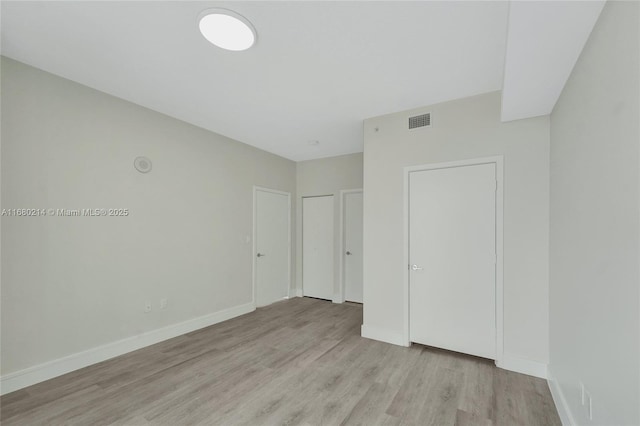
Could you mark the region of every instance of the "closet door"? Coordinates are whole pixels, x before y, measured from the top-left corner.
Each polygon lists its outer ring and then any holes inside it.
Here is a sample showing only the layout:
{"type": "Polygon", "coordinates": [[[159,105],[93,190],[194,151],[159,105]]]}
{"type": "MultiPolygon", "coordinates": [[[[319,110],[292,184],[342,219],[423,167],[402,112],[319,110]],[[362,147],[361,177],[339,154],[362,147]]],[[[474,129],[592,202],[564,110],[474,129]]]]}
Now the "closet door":
{"type": "Polygon", "coordinates": [[[257,189],[255,193],[255,214],[256,220],[254,233],[256,241],[255,265],[256,281],[256,307],[265,306],[288,297],[289,290],[290,264],[290,194],[266,189],[257,189]]]}
{"type": "Polygon", "coordinates": [[[303,261],[303,294],[306,296],[330,300],[333,298],[334,263],[334,197],[332,196],[303,197],[303,215],[302,233],[303,247],[302,251],[303,261]]]}
{"type": "Polygon", "coordinates": [[[363,192],[346,193],[344,199],[345,204],[344,219],[344,236],[345,240],[344,244],[345,250],[344,254],[345,280],[345,300],[359,303],[363,303],[363,259],[362,255],[363,249],[363,192]]]}
{"type": "Polygon", "coordinates": [[[471,165],[413,172],[409,176],[409,191],[410,327],[410,341],[493,359],[496,355],[496,175],[495,164],[471,165]]]}

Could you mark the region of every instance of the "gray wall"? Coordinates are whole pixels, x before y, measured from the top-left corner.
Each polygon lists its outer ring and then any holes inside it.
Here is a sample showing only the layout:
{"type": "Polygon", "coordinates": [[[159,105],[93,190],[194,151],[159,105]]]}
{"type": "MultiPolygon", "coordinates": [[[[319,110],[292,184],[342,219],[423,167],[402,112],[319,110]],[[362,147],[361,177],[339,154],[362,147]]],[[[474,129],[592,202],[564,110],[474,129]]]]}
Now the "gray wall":
{"type": "Polygon", "coordinates": [[[295,193],[296,163],[5,58],[2,62],[2,208],[129,208],[129,217],[2,217],[2,375],[144,332],[252,302],[252,241],[252,188],[253,184],[295,193]],[[143,175],[133,169],[133,159],[141,154],[153,159],[153,172],[143,175]],[[153,302],[153,312],[146,314],[142,310],[146,300],[153,302]],[[159,311],[159,299],[168,297],[168,309],[159,311]]]}
{"type": "Polygon", "coordinates": [[[640,113],[640,7],[638,2],[607,2],[551,116],[550,317],[550,374],[561,390],[570,412],[577,424],[640,425],[640,252],[639,197],[640,113]],[[587,421],[587,410],[580,402],[580,382],[584,383],[593,398],[594,422],[587,421]]]}
{"type": "Polygon", "coordinates": [[[406,311],[403,301],[404,272],[407,266],[403,258],[404,249],[403,232],[403,167],[408,166],[500,155],[504,156],[504,344],[505,355],[516,364],[534,365],[534,369],[545,370],[548,359],[548,211],[549,117],[543,117],[500,123],[500,92],[495,92],[369,119],[364,123],[364,330],[394,338],[402,336],[406,311]],[[432,127],[408,131],[407,125],[408,116],[432,112],[432,127]]]}
{"type": "Polygon", "coordinates": [[[297,257],[296,261],[297,281],[297,289],[302,290],[302,272],[302,197],[306,196],[327,195],[334,195],[334,298],[339,292],[339,263],[341,254],[340,249],[339,230],[340,218],[340,190],[351,189],[361,189],[363,182],[363,153],[346,155],[314,160],[303,161],[297,163],[297,237],[297,257]]]}

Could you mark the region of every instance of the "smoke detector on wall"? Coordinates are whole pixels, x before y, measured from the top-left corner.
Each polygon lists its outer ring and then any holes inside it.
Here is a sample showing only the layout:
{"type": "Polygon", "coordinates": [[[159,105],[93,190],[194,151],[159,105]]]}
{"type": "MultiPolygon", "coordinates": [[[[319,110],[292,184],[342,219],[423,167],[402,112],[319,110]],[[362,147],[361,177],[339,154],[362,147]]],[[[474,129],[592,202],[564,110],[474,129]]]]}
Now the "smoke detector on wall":
{"type": "Polygon", "coordinates": [[[143,157],[141,156],[134,159],[134,165],[135,169],[141,173],[147,173],[151,171],[152,167],[152,162],[147,157],[143,157]]]}

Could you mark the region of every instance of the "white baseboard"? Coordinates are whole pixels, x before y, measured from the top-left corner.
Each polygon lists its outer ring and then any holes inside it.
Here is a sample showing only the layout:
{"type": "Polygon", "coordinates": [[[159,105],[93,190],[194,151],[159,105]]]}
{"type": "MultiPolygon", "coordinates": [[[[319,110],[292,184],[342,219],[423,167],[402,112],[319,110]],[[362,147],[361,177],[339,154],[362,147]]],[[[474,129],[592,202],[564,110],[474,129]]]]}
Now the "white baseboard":
{"type": "Polygon", "coordinates": [[[344,303],[345,299],[344,301],[339,293],[335,293],[333,296],[332,302],[338,304],[344,303]]]}
{"type": "Polygon", "coordinates": [[[496,362],[496,366],[503,369],[546,379],[548,375],[547,370],[547,364],[539,362],[516,357],[506,353],[502,357],[502,362],[496,362]]]}
{"type": "Polygon", "coordinates": [[[393,331],[376,327],[374,327],[363,324],[361,327],[361,336],[367,338],[377,340],[396,345],[403,346],[407,346],[403,334],[393,331]]]}
{"type": "Polygon", "coordinates": [[[290,297],[303,297],[303,294],[302,289],[294,288],[296,289],[290,289],[290,293],[289,291],[290,297]]]}
{"type": "Polygon", "coordinates": [[[552,376],[551,371],[548,374],[549,377],[547,381],[557,410],[563,426],[574,426],[578,424],[575,420],[565,397],[564,393],[561,388],[558,382],[552,376]]]}
{"type": "Polygon", "coordinates": [[[175,337],[254,311],[256,306],[252,303],[248,303],[168,326],[114,342],[37,365],[15,372],[0,376],[0,394],[6,394],[23,388],[109,359],[175,337]]]}

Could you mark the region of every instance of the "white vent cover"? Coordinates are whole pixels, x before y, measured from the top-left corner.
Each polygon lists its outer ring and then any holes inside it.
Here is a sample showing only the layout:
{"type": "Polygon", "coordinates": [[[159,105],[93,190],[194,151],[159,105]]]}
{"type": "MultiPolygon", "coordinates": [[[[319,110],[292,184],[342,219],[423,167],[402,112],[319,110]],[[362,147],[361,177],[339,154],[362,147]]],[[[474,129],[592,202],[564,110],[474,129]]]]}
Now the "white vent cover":
{"type": "Polygon", "coordinates": [[[409,127],[407,128],[412,129],[422,127],[429,127],[431,126],[431,122],[430,113],[426,113],[426,114],[419,115],[417,116],[409,117],[409,127]]]}
{"type": "Polygon", "coordinates": [[[151,160],[145,157],[137,157],[134,161],[134,167],[141,173],[147,173],[151,171],[152,167],[152,165],[151,160]]]}

